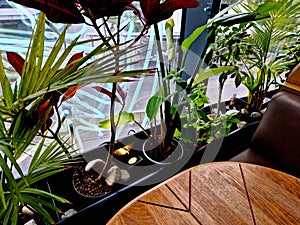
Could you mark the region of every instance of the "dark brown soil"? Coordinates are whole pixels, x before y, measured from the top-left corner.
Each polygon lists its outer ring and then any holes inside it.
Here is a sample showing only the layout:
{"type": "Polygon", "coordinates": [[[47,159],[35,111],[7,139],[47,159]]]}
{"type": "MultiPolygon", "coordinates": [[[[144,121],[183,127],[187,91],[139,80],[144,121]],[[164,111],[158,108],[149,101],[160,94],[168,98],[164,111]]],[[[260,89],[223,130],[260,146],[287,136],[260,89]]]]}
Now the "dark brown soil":
{"type": "Polygon", "coordinates": [[[145,150],[147,155],[154,160],[158,162],[160,162],[167,159],[167,158],[171,156],[171,155],[174,151],[176,149],[177,143],[175,140],[171,141],[171,145],[166,148],[168,149],[162,149],[160,143],[162,142],[159,140],[151,139],[145,143],[145,150]]]}
{"type": "Polygon", "coordinates": [[[79,166],[81,167],[78,167],[74,174],[73,179],[73,185],[76,191],[82,195],[88,197],[99,197],[109,193],[112,191],[112,187],[106,184],[105,179],[103,176],[101,179],[97,180],[99,174],[92,170],[88,171],[84,171],[84,166],[79,166]]]}

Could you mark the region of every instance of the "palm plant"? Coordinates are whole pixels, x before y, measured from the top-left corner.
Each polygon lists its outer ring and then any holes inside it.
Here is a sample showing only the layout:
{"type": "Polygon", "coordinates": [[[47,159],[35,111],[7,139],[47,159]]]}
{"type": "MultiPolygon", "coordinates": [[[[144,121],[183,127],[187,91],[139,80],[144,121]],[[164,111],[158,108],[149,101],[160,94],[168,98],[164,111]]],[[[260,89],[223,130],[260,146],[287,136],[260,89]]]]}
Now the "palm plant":
{"type": "MultiPolygon", "coordinates": [[[[45,13],[40,13],[32,37],[25,60],[18,53],[7,52],[7,59],[19,75],[19,79],[12,84],[9,80],[3,65],[1,52],[0,59],[0,72],[2,95],[0,106],[0,144],[1,148],[0,161],[1,168],[0,175],[0,223],[5,224],[17,224],[20,210],[24,206],[30,209],[48,224],[56,223],[51,217],[48,209],[60,212],[58,208],[52,205],[53,200],[67,203],[68,201],[45,191],[34,188],[35,184],[43,179],[67,169],[76,162],[71,156],[72,152],[67,140],[61,138],[58,134],[64,118],[60,116],[58,109],[62,102],[74,95],[78,88],[93,82],[99,83],[133,81],[141,74],[148,72],[143,70],[131,71],[122,70],[128,66],[128,58],[118,46],[108,46],[109,38],[84,56],[82,52],[69,56],[75,47],[90,41],[79,41],[79,37],[75,39],[65,48],[65,37],[69,24],[63,31],[47,57],[44,54],[44,37],[46,18],[45,13]],[[24,172],[19,163],[21,158],[28,154],[32,155],[28,168],[24,172]],[[120,71],[116,74],[114,63],[110,63],[114,60],[115,54],[119,54],[118,61],[120,71]],[[56,113],[57,128],[53,131],[52,117],[56,113]]],[[[135,49],[128,47],[129,52],[135,49]]]]}
{"type": "MultiPolygon", "coordinates": [[[[256,21],[250,22],[251,28],[247,30],[247,34],[241,40],[241,48],[239,48],[239,59],[235,64],[240,69],[236,75],[236,80],[240,80],[242,84],[246,86],[249,92],[248,99],[248,104],[257,111],[260,110],[266,95],[271,86],[281,83],[281,75],[289,71],[294,59],[287,59],[283,57],[281,51],[286,43],[290,42],[292,39],[293,35],[292,35],[299,25],[299,12],[300,8],[299,1],[295,0],[290,0],[286,1],[282,0],[278,0],[274,3],[274,1],[265,1],[264,4],[268,5],[275,4],[268,12],[270,17],[256,21]]],[[[235,12],[248,11],[252,11],[261,6],[250,0],[235,7],[235,12]]]]}

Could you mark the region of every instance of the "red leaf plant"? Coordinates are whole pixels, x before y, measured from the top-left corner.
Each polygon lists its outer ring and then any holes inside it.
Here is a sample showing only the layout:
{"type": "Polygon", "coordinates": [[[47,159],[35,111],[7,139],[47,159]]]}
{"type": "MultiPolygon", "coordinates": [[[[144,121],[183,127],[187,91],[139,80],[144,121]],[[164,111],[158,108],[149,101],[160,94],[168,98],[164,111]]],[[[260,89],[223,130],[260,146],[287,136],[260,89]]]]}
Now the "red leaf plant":
{"type": "Polygon", "coordinates": [[[116,16],[120,15],[125,11],[127,6],[130,6],[133,0],[103,0],[99,1],[91,0],[82,0],[80,1],[79,1],[84,10],[86,11],[91,10],[92,14],[95,19],[112,16],[116,16]]]}
{"type": "MultiPolygon", "coordinates": [[[[83,15],[91,16],[95,19],[106,17],[121,15],[126,9],[134,9],[137,11],[132,4],[133,0],[63,0],[10,0],[12,1],[45,12],[49,20],[53,22],[68,23],[84,23],[84,19],[83,15]]],[[[196,0],[165,0],[162,4],[160,0],[140,0],[140,4],[144,15],[143,16],[147,26],[150,26],[155,23],[159,22],[168,18],[172,15],[174,11],[183,8],[193,8],[198,6],[201,4],[196,0]]]]}
{"type": "Polygon", "coordinates": [[[75,3],[78,1],[74,0],[11,0],[14,2],[28,7],[37,9],[46,13],[48,19],[53,22],[66,23],[82,23],[84,22],[84,18],[80,11],[78,9],[75,3]]]}
{"type": "Polygon", "coordinates": [[[167,19],[172,16],[173,12],[179,9],[184,8],[193,8],[198,6],[201,4],[196,0],[166,0],[162,4],[160,0],[141,0],[140,2],[141,6],[144,16],[147,25],[149,26],[155,23],[157,23],[163,20],[167,19]]]}
{"type": "MultiPolygon", "coordinates": [[[[52,122],[51,117],[53,116],[54,112],[53,107],[57,107],[60,98],[62,95],[61,102],[62,102],[67,100],[71,98],[75,95],[77,91],[85,85],[81,84],[81,85],[74,86],[67,88],[69,89],[59,90],[54,92],[48,93],[45,94],[42,101],[39,103],[38,110],[38,117],[41,118],[47,113],[47,117],[46,115],[44,126],[43,124],[41,131],[43,133],[51,126],[52,122]]],[[[24,66],[25,61],[22,56],[21,57],[18,53],[12,52],[7,52],[7,58],[9,62],[21,77],[24,66]]],[[[83,57],[83,52],[80,52],[73,55],[72,56],[66,65],[67,71],[70,70],[76,65],[77,61],[83,57]]]]}
{"type": "Polygon", "coordinates": [[[18,53],[12,52],[6,52],[7,56],[7,58],[9,62],[17,72],[21,77],[22,75],[23,66],[25,62],[25,61],[18,53]]]}

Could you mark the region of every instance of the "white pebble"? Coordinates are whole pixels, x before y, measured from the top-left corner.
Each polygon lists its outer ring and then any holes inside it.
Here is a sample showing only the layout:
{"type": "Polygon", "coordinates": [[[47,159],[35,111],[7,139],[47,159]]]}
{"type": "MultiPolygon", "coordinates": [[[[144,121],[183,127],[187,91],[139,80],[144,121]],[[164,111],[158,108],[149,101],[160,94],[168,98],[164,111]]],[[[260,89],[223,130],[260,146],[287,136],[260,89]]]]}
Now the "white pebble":
{"type": "Polygon", "coordinates": [[[235,115],[235,114],[239,113],[239,111],[234,109],[230,109],[232,110],[228,110],[225,114],[227,115],[231,115],[231,114],[235,115]]]}
{"type": "Polygon", "coordinates": [[[61,219],[64,219],[69,217],[77,213],[77,211],[73,209],[70,209],[66,211],[61,217],[61,219]]]}
{"type": "Polygon", "coordinates": [[[250,115],[250,117],[254,118],[258,118],[261,117],[261,113],[257,112],[252,112],[250,115]]]}
{"type": "Polygon", "coordinates": [[[86,171],[88,171],[92,169],[97,172],[100,173],[104,167],[105,166],[105,162],[102,160],[100,159],[96,159],[91,161],[86,165],[85,170],[86,171]]]}
{"type": "Polygon", "coordinates": [[[248,110],[243,108],[242,110],[241,108],[241,113],[244,115],[248,115],[249,113],[249,111],[248,110]]]}
{"type": "Polygon", "coordinates": [[[128,171],[126,170],[121,170],[121,179],[124,181],[126,181],[130,179],[130,175],[128,171]]]}
{"type": "Polygon", "coordinates": [[[114,166],[110,168],[107,172],[107,176],[105,180],[108,185],[111,186],[115,183],[119,181],[121,177],[121,171],[119,167],[118,166],[114,166]]]}
{"type": "Polygon", "coordinates": [[[22,214],[30,216],[33,216],[34,214],[34,212],[26,206],[23,206],[22,209],[22,214]]]}
{"type": "Polygon", "coordinates": [[[237,123],[237,127],[240,128],[245,127],[243,126],[247,125],[247,122],[243,121],[239,121],[241,122],[237,123]]]}
{"type": "Polygon", "coordinates": [[[37,225],[36,221],[33,219],[31,219],[31,220],[25,223],[24,225],[37,225]]]}

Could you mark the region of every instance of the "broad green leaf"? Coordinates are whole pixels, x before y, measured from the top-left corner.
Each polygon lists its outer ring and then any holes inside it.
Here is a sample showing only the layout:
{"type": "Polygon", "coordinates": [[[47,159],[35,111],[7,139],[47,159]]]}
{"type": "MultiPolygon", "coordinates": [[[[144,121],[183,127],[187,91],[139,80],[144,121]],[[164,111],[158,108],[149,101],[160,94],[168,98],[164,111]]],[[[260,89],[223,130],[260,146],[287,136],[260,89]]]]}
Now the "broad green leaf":
{"type": "Polygon", "coordinates": [[[176,128],[174,133],[173,137],[178,138],[181,136],[181,133],[178,128],[176,128]]]}
{"type": "Polygon", "coordinates": [[[182,50],[183,52],[187,52],[190,48],[191,46],[205,30],[206,29],[211,26],[214,22],[220,18],[222,18],[224,14],[225,14],[234,7],[242,2],[243,0],[238,1],[238,2],[227,7],[218,13],[214,18],[209,21],[204,25],[195,29],[191,35],[183,41],[182,46],[182,50]]]}
{"type": "Polygon", "coordinates": [[[176,57],[176,52],[174,39],[173,34],[173,29],[175,25],[174,21],[173,19],[169,19],[166,23],[165,25],[165,29],[166,35],[167,45],[168,61],[174,60],[176,57]]]}
{"type": "Polygon", "coordinates": [[[193,82],[192,87],[196,86],[196,85],[209,78],[210,77],[214,76],[223,72],[225,72],[235,67],[231,66],[222,66],[224,67],[212,68],[204,68],[206,69],[201,68],[199,73],[196,76],[193,82]]]}
{"type": "Polygon", "coordinates": [[[199,37],[205,30],[205,29],[209,27],[212,23],[210,23],[212,22],[208,23],[200,27],[196,28],[190,36],[183,41],[182,46],[182,50],[183,52],[187,52],[190,48],[191,46],[199,37]]]}
{"type": "Polygon", "coordinates": [[[146,114],[148,118],[152,121],[155,119],[158,112],[161,106],[164,101],[164,97],[163,93],[164,93],[162,88],[160,88],[158,92],[155,95],[150,98],[147,104],[146,109],[146,114]]]}
{"type": "Polygon", "coordinates": [[[273,11],[275,11],[281,8],[282,6],[283,5],[278,2],[274,1],[267,1],[257,7],[256,12],[259,14],[256,17],[256,19],[262,19],[268,17],[270,12],[273,11]]]}
{"type": "Polygon", "coordinates": [[[214,21],[214,26],[218,27],[219,26],[234,26],[232,25],[248,22],[255,21],[258,13],[256,12],[244,12],[246,13],[232,14],[228,15],[217,19],[217,20],[214,21]]]}
{"type": "MultiPolygon", "coordinates": [[[[135,121],[133,113],[123,112],[119,115],[115,115],[114,118],[115,121],[118,121],[118,122],[117,126],[121,126],[135,121]],[[119,118],[119,121],[118,120],[119,118]]],[[[101,128],[108,129],[112,128],[111,127],[111,121],[110,119],[106,119],[108,120],[101,121],[98,126],[101,128]]]]}
{"type": "Polygon", "coordinates": [[[203,119],[205,122],[210,122],[211,120],[203,110],[197,110],[198,117],[203,119]]]}

